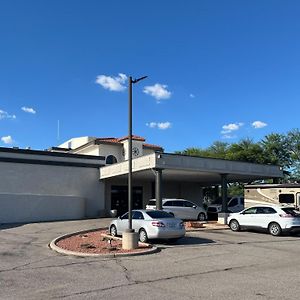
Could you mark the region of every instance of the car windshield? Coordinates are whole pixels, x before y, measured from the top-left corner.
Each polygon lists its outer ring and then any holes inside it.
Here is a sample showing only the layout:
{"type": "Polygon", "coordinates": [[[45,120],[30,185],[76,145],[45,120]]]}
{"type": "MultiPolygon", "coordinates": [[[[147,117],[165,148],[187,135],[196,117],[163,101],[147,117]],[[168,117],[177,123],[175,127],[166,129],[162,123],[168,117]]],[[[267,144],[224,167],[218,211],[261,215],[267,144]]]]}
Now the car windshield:
{"type": "Polygon", "coordinates": [[[298,210],[297,212],[294,208],[290,207],[286,207],[288,208],[282,208],[282,209],[285,213],[296,217],[300,217],[300,214],[298,210]]]}
{"type": "Polygon", "coordinates": [[[174,218],[174,216],[168,213],[163,211],[159,211],[155,210],[156,211],[148,211],[146,212],[150,217],[154,219],[169,218],[174,218]]]}

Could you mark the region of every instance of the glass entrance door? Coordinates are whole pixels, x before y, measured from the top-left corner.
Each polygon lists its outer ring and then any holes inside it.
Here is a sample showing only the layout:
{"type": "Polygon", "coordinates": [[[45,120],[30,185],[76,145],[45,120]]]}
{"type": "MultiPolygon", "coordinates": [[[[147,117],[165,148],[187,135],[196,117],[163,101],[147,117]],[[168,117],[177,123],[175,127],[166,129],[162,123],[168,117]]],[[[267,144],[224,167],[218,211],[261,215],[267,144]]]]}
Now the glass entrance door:
{"type": "MultiPolygon", "coordinates": [[[[128,187],[126,186],[112,186],[111,189],[111,209],[113,210],[117,210],[117,216],[119,216],[127,212],[128,210],[128,187]]],[[[142,209],[143,207],[143,188],[141,187],[133,187],[132,196],[133,205],[133,209],[142,209]]]]}

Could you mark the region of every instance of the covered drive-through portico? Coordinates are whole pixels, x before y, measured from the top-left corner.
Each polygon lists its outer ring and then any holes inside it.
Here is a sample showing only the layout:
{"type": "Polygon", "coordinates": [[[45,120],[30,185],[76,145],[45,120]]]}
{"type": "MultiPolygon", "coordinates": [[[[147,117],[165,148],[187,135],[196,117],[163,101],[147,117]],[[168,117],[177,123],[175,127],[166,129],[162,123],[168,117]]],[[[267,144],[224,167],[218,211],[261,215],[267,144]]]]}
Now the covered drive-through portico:
{"type": "MultiPolygon", "coordinates": [[[[151,183],[155,188],[155,195],[158,210],[162,208],[162,197],[168,197],[177,190],[178,197],[183,197],[189,194],[194,197],[202,197],[201,202],[203,199],[203,194],[197,192],[196,189],[202,187],[221,185],[222,205],[222,211],[227,212],[227,183],[232,182],[250,182],[254,180],[265,179],[277,179],[282,177],[283,173],[280,167],[272,165],[264,165],[245,162],[216,159],[210,158],[194,157],[182,155],[161,153],[154,153],[149,155],[140,157],[133,160],[132,166],[133,176],[133,185],[137,182],[151,183]]],[[[128,161],[100,168],[100,179],[109,184],[110,182],[121,182],[126,183],[128,172],[128,161]]],[[[107,208],[110,209],[108,201],[107,208]]],[[[106,193],[107,198],[110,193],[106,193]]]]}

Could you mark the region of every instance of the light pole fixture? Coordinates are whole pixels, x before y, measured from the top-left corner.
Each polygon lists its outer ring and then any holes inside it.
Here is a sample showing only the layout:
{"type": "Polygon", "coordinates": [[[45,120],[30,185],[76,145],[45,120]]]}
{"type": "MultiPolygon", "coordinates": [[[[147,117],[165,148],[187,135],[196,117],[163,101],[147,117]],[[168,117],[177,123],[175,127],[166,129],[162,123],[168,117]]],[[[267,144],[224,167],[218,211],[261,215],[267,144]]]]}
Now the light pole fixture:
{"type": "Polygon", "coordinates": [[[132,228],[132,171],[132,85],[142,80],[147,78],[147,75],[137,79],[133,79],[129,75],[128,84],[128,89],[129,93],[128,102],[128,227],[123,234],[122,245],[123,249],[133,249],[137,248],[138,244],[138,240],[137,235],[132,228]]]}
{"type": "Polygon", "coordinates": [[[129,231],[133,231],[132,228],[132,85],[142,80],[147,78],[147,76],[144,76],[140,78],[136,79],[132,79],[131,75],[129,78],[129,99],[128,105],[129,103],[128,128],[128,221],[129,219],[128,227],[129,231]]]}

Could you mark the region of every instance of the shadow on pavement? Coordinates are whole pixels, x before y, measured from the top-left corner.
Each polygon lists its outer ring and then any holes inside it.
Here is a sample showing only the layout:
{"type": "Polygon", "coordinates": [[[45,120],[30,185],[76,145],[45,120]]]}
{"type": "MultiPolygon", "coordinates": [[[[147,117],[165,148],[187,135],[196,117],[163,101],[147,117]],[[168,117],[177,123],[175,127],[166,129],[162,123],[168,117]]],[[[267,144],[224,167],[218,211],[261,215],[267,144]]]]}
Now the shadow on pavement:
{"type": "Polygon", "coordinates": [[[0,222],[0,231],[2,230],[14,228],[26,225],[28,223],[9,223],[1,224],[0,222]]]}
{"type": "Polygon", "coordinates": [[[192,245],[211,244],[216,242],[214,240],[202,238],[186,236],[180,239],[175,242],[166,241],[158,240],[153,240],[152,242],[156,244],[163,245],[175,245],[173,246],[180,245],[192,245]]]}

